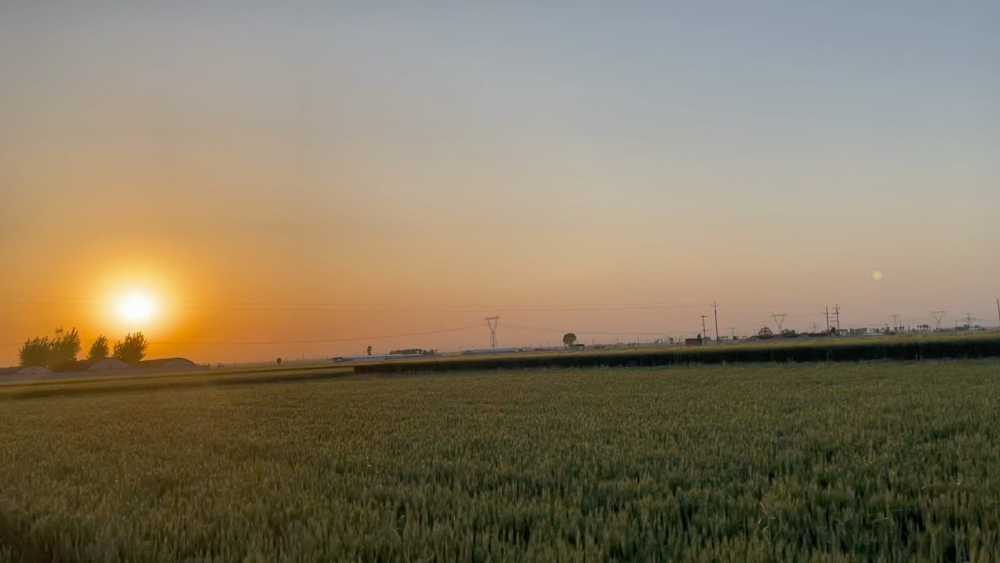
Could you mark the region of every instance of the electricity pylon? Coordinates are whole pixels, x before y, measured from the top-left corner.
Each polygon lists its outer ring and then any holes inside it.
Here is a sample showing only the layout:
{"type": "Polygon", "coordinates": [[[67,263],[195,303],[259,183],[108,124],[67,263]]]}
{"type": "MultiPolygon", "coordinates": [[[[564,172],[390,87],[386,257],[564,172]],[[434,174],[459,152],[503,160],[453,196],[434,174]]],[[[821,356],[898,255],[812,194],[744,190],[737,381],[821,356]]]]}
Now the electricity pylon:
{"type": "Polygon", "coordinates": [[[941,331],[941,323],[947,311],[932,311],[931,313],[934,318],[936,322],[936,329],[941,331]]]}
{"type": "Polygon", "coordinates": [[[486,317],[486,323],[490,331],[490,345],[492,349],[496,349],[497,345],[497,340],[496,333],[497,327],[499,323],[500,317],[496,316],[497,317],[486,317]]]}

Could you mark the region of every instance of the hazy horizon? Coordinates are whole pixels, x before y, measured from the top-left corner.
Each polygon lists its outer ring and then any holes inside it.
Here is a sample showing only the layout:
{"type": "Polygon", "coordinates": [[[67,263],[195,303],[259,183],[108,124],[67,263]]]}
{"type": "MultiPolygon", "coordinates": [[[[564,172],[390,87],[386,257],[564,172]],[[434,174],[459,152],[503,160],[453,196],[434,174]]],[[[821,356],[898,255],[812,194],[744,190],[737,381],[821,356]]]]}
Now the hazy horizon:
{"type": "Polygon", "coordinates": [[[823,307],[841,305],[844,326],[933,324],[930,310],[947,310],[946,327],[969,314],[985,327],[998,325],[1000,213],[1000,5],[990,2],[804,5],[781,2],[632,3],[628,7],[573,3],[472,5],[394,3],[145,5],[105,2],[11,3],[0,8],[0,364],[15,365],[19,343],[59,327],[80,329],[85,348],[100,333],[116,341],[139,329],[153,342],[150,357],[185,356],[204,363],[347,354],[407,347],[450,349],[488,345],[485,315],[500,315],[500,346],[540,345],[573,331],[587,343],[696,334],[718,301],[720,334],[747,334],[787,312],[786,328],[824,327],[823,307]],[[147,319],[127,321],[115,312],[123,294],[148,294],[158,310],[147,319]],[[328,341],[471,328],[390,340],[328,341]]]}

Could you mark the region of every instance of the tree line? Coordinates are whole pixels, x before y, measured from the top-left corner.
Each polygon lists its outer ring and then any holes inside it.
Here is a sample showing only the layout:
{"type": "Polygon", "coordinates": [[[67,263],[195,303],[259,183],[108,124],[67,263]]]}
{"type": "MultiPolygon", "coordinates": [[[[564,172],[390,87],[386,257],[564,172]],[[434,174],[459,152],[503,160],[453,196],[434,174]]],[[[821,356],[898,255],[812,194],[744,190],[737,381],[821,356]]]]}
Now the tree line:
{"type": "MultiPolygon", "coordinates": [[[[64,369],[76,362],[81,350],[81,340],[76,328],[66,332],[62,328],[55,330],[55,335],[51,338],[47,336],[27,339],[19,351],[19,365],[23,367],[33,366],[44,367],[54,370],[64,369]]],[[[99,335],[91,347],[87,357],[87,361],[96,362],[110,357],[132,365],[137,363],[145,357],[148,344],[142,332],[128,333],[123,341],[117,341],[111,349],[109,341],[104,335],[99,335]]]]}

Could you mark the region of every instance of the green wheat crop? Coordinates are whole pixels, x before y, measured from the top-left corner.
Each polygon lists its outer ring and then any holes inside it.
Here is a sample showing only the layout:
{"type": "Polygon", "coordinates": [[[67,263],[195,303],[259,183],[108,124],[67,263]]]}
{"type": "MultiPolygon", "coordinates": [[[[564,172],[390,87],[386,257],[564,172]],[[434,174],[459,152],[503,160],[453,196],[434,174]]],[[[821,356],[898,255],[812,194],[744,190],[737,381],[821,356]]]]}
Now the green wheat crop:
{"type": "Polygon", "coordinates": [[[398,377],[360,377],[81,394],[69,386],[63,395],[25,396],[0,403],[0,560],[116,561],[523,560],[991,560],[1000,550],[1000,361],[940,361],[619,369],[529,370],[398,377]]]}

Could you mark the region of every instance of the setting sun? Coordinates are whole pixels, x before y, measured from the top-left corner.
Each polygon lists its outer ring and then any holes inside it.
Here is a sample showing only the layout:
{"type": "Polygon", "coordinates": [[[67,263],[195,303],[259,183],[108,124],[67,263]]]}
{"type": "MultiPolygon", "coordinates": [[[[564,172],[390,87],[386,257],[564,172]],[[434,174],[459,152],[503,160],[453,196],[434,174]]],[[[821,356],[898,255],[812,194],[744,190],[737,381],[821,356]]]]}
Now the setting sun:
{"type": "Polygon", "coordinates": [[[119,300],[117,308],[118,313],[121,319],[127,321],[146,321],[152,319],[156,313],[156,304],[153,298],[148,295],[137,293],[131,293],[125,295],[119,300]]]}

